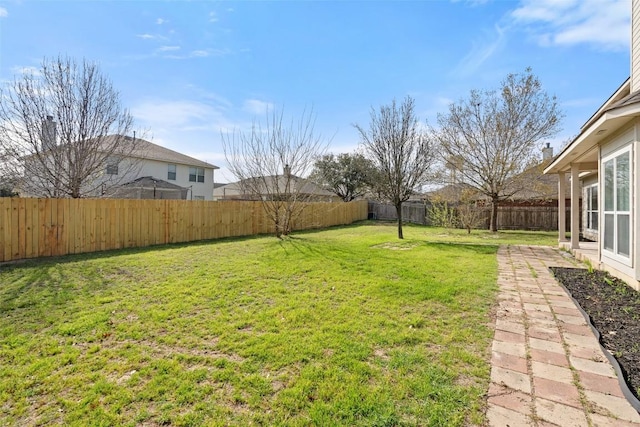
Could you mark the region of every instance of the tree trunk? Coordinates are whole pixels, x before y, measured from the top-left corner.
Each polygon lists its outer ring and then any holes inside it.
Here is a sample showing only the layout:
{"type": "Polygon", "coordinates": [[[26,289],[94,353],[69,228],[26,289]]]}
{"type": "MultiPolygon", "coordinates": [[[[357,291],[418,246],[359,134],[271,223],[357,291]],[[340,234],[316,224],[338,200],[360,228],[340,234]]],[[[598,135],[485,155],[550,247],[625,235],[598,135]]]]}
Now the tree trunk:
{"type": "Polygon", "coordinates": [[[282,239],[282,229],[280,216],[278,212],[279,211],[276,211],[274,220],[275,230],[275,234],[278,239],[282,239]]]}
{"type": "Polygon", "coordinates": [[[401,202],[397,204],[396,203],[396,208],[398,223],[398,237],[399,239],[403,239],[402,218],[402,204],[401,202]]]}
{"type": "Polygon", "coordinates": [[[497,232],[498,230],[497,226],[498,210],[498,199],[496,198],[492,198],[491,215],[490,228],[491,232],[497,232]]]}

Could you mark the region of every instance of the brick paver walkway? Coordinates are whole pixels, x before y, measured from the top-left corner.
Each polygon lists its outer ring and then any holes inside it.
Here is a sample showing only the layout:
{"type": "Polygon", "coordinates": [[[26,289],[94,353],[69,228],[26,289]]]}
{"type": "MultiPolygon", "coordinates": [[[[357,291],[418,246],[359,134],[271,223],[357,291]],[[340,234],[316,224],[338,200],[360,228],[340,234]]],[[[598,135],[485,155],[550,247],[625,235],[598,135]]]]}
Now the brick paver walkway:
{"type": "Polygon", "coordinates": [[[567,254],[549,247],[503,246],[498,253],[500,295],[492,353],[491,381],[488,398],[487,418],[491,426],[640,426],[640,416],[623,396],[614,370],[603,353],[594,334],[570,298],[549,272],[548,266],[573,267],[578,266],[576,261],[567,254]]]}

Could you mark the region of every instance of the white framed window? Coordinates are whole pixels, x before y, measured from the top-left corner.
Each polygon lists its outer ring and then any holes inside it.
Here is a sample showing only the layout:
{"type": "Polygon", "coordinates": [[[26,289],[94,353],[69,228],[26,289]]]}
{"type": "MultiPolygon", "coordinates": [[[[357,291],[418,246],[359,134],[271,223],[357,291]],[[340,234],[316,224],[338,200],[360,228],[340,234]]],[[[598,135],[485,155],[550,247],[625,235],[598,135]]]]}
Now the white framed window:
{"type": "Polygon", "coordinates": [[[109,175],[118,175],[118,160],[114,158],[110,158],[107,160],[106,167],[106,174],[109,175]]]}
{"type": "Polygon", "coordinates": [[[176,165],[167,165],[167,180],[171,181],[175,181],[176,179],[176,173],[177,169],[176,165]]]}
{"type": "Polygon", "coordinates": [[[174,164],[168,164],[168,170],[167,179],[170,180],[176,180],[177,172],[177,166],[174,164]]]}
{"type": "Polygon", "coordinates": [[[190,167],[189,170],[189,182],[195,182],[204,183],[205,179],[204,172],[204,168],[194,167],[190,167]]]}
{"type": "Polygon", "coordinates": [[[598,230],[598,184],[594,184],[586,187],[586,198],[585,202],[586,206],[586,228],[592,230],[598,230]]]}
{"type": "Polygon", "coordinates": [[[193,200],[205,200],[204,196],[193,196],[193,200]]]}
{"type": "Polygon", "coordinates": [[[603,181],[603,228],[602,232],[603,238],[602,249],[616,259],[628,264],[631,257],[631,192],[632,174],[631,163],[631,147],[629,146],[604,158],[602,163],[603,181]]]}

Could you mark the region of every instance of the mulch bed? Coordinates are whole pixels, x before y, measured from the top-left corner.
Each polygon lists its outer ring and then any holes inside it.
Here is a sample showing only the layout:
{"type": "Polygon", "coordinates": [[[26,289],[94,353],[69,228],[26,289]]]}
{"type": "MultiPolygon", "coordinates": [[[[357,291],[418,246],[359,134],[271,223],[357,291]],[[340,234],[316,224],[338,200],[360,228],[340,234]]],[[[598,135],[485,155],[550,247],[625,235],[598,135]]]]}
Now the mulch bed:
{"type": "Polygon", "coordinates": [[[591,271],[584,269],[551,267],[550,269],[558,281],[563,284],[573,297],[590,317],[593,325],[600,333],[601,344],[615,357],[622,370],[631,392],[638,398],[640,391],[640,294],[625,283],[603,271],[595,270],[591,271]]]}

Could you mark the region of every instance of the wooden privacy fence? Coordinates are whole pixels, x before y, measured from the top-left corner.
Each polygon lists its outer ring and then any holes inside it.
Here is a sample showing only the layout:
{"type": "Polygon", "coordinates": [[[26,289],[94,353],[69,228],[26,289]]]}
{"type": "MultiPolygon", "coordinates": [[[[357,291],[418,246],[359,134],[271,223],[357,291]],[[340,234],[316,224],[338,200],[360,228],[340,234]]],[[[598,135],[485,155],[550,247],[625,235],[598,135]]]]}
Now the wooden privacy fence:
{"type": "MultiPolygon", "coordinates": [[[[273,232],[274,226],[267,218],[260,202],[244,201],[216,201],[101,199],[64,199],[0,198],[0,262],[29,258],[53,256],[173,243],[269,233],[273,232]]],[[[299,230],[347,224],[367,218],[367,201],[358,201],[347,203],[307,203],[301,215],[294,221],[293,228],[299,230]]]]}
{"type": "MultiPolygon", "coordinates": [[[[542,230],[553,231],[558,230],[558,206],[498,206],[498,228],[512,230],[542,230]]],[[[402,213],[403,221],[417,224],[432,225],[429,216],[429,205],[409,202],[402,205],[402,213]]],[[[397,220],[396,208],[392,205],[374,202],[369,202],[369,218],[383,220],[397,220]]],[[[484,219],[482,225],[488,230],[490,221],[490,209],[482,208],[484,219]]],[[[567,205],[565,218],[566,222],[565,229],[570,232],[570,207],[567,205]]]]}
{"type": "MultiPolygon", "coordinates": [[[[498,206],[498,228],[509,230],[533,230],[558,231],[558,216],[559,208],[556,206],[498,206]]],[[[565,230],[570,232],[570,207],[565,207],[565,230]]],[[[487,229],[489,228],[490,220],[490,211],[487,209],[487,217],[485,223],[487,229]]]]}
{"type": "MultiPolygon", "coordinates": [[[[404,203],[402,206],[402,217],[404,222],[417,223],[415,224],[431,225],[428,218],[425,206],[425,204],[419,203],[404,203]]],[[[397,212],[395,206],[389,204],[374,202],[369,202],[369,219],[388,220],[397,220],[397,212]]]]}

